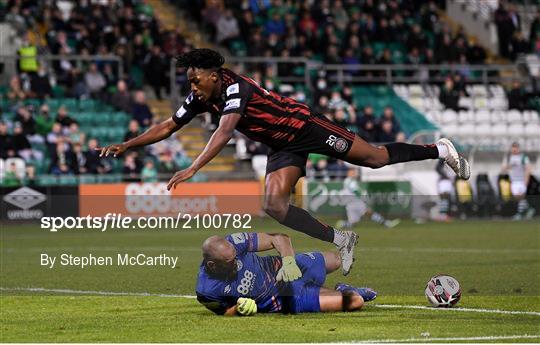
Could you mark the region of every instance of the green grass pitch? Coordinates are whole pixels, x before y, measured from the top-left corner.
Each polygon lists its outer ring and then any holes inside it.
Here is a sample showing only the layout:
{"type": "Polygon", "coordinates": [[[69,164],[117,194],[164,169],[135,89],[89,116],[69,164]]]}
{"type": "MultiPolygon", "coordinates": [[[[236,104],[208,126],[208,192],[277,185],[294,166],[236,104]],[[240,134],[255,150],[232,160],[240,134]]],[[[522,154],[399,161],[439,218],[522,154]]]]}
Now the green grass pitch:
{"type": "MultiPolygon", "coordinates": [[[[344,278],[339,271],[328,276],[327,286],[333,287],[336,282],[341,281],[360,286],[371,286],[379,292],[379,297],[360,312],[344,313],[291,315],[259,315],[249,318],[228,318],[215,316],[193,300],[179,295],[193,295],[197,270],[201,259],[200,245],[205,238],[216,233],[226,234],[226,230],[146,230],[97,232],[85,230],[67,230],[51,233],[34,226],[1,225],[0,252],[0,342],[312,342],[409,341],[540,342],[540,226],[536,222],[469,221],[444,224],[435,223],[417,224],[406,222],[391,231],[366,221],[354,229],[360,234],[356,263],[351,274],[344,278]],[[172,254],[179,257],[179,268],[161,267],[91,267],[83,269],[70,267],[45,268],[39,265],[40,253],[57,255],[61,253],[107,255],[119,253],[172,254]],[[426,281],[439,272],[455,276],[462,285],[463,296],[457,307],[465,310],[444,310],[429,308],[423,293],[426,281]],[[99,295],[90,291],[108,294],[115,292],[119,295],[99,295]]],[[[297,252],[333,249],[330,245],[287,230],[272,220],[260,219],[253,222],[253,231],[286,232],[291,236],[297,252]]]]}

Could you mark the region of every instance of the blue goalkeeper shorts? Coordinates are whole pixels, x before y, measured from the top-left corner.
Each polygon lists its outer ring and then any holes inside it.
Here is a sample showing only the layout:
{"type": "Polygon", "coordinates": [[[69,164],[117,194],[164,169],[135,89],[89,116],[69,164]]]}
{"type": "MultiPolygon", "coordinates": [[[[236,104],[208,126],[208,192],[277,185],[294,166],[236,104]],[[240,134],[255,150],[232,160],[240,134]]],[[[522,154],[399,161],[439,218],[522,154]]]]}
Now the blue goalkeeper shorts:
{"type": "Polygon", "coordinates": [[[295,256],[296,262],[302,272],[302,277],[291,283],[290,296],[289,312],[295,313],[320,312],[320,305],[319,301],[320,289],[324,284],[326,277],[325,261],[323,256],[320,252],[301,253],[295,256]]]}

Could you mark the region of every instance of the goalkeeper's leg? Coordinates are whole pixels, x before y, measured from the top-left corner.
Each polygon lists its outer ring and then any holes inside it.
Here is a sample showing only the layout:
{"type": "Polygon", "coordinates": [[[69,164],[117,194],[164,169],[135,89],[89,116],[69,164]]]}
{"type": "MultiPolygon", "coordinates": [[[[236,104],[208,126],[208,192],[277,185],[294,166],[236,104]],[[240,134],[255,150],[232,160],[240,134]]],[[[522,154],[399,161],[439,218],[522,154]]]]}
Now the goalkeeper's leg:
{"type": "Polygon", "coordinates": [[[357,293],[351,290],[350,291],[342,292],[322,287],[320,288],[319,303],[321,312],[353,311],[360,310],[364,304],[363,298],[357,293]]]}

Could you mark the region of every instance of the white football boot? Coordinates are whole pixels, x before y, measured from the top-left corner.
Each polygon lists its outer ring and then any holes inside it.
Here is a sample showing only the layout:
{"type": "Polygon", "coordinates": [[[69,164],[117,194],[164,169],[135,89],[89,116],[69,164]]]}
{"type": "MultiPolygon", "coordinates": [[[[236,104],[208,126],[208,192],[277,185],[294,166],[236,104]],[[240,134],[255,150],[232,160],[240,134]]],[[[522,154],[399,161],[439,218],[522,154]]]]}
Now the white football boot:
{"type": "Polygon", "coordinates": [[[341,259],[343,275],[345,276],[349,274],[353,264],[354,260],[354,249],[357,244],[358,240],[358,236],[355,232],[351,231],[341,231],[345,236],[344,240],[341,244],[337,246],[338,248],[341,259]]]}
{"type": "Polygon", "coordinates": [[[452,143],[448,138],[442,138],[437,141],[437,144],[442,144],[446,146],[448,150],[448,155],[444,159],[446,163],[456,174],[460,178],[466,180],[470,179],[470,167],[468,161],[464,158],[460,156],[452,143]]]}

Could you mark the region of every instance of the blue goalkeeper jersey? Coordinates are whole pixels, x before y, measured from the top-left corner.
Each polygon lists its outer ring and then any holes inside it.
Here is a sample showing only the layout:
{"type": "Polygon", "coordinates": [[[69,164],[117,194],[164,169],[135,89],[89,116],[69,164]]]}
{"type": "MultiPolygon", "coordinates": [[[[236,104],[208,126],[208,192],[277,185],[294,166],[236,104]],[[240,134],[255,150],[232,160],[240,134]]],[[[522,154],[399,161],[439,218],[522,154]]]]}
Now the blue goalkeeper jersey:
{"type": "Polygon", "coordinates": [[[200,265],[196,291],[198,301],[217,314],[222,314],[229,308],[236,305],[238,298],[245,297],[255,299],[259,312],[278,312],[282,310],[283,304],[279,294],[282,284],[276,281],[276,275],[282,264],[280,256],[259,256],[254,253],[258,247],[258,238],[256,233],[234,233],[224,238],[236,248],[237,273],[236,277],[230,280],[222,280],[211,277],[206,271],[204,263],[200,265]]]}

